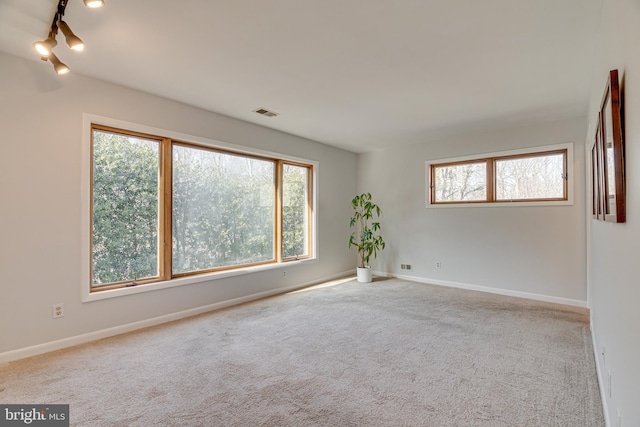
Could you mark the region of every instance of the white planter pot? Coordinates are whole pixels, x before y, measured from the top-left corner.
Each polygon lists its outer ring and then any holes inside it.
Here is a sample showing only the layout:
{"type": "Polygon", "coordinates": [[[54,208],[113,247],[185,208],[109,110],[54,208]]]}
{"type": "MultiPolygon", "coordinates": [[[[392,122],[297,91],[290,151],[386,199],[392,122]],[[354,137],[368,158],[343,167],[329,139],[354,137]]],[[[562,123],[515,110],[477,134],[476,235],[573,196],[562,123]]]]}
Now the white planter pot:
{"type": "Polygon", "coordinates": [[[372,282],[372,270],[370,266],[368,267],[357,267],[357,280],[358,282],[367,283],[372,282]]]}

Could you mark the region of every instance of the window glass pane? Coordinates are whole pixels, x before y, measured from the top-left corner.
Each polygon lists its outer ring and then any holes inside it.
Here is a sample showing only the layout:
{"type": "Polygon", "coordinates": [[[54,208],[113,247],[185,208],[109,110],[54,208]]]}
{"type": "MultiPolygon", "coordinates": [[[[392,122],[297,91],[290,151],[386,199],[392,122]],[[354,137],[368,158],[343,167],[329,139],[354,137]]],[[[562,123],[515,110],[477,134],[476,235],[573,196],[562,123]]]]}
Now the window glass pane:
{"type": "Polygon", "coordinates": [[[613,142],[606,142],[606,150],[607,172],[608,196],[611,198],[615,196],[615,172],[614,155],[613,142]]]}
{"type": "Polygon", "coordinates": [[[474,201],[487,200],[486,183],[486,162],[472,163],[458,164],[446,166],[434,166],[434,198],[435,202],[474,201]]]}
{"type": "Polygon", "coordinates": [[[561,199],[565,197],[564,172],[564,153],[526,157],[521,157],[510,159],[496,160],[496,200],[504,200],[545,199],[561,199]]]}
{"type": "Polygon", "coordinates": [[[606,204],[606,214],[616,215],[616,197],[615,160],[613,132],[613,118],[611,98],[608,94],[603,108],[605,120],[604,123],[604,152],[606,161],[607,181],[607,191],[606,195],[607,199],[606,204]]]}
{"type": "Polygon", "coordinates": [[[275,206],[275,162],[180,145],[173,145],[173,274],[274,260],[275,206]]]}
{"type": "Polygon", "coordinates": [[[613,142],[606,142],[606,148],[605,148],[607,168],[607,200],[606,204],[607,210],[606,214],[616,214],[616,201],[615,172],[614,153],[613,142]]]}
{"type": "Polygon", "coordinates": [[[159,141],[93,130],[92,228],[92,286],[158,276],[159,166],[160,145],[159,141]]]}
{"type": "Polygon", "coordinates": [[[308,192],[309,168],[285,164],[283,166],[283,196],[282,219],[282,242],[283,258],[308,255],[308,192]]]}

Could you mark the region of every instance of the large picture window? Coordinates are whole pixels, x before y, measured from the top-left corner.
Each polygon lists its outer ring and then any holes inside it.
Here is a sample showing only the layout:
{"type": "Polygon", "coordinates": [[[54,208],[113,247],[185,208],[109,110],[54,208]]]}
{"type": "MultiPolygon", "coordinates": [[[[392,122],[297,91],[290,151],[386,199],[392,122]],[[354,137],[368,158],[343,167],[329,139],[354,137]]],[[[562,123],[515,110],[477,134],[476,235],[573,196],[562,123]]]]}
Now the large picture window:
{"type": "Polygon", "coordinates": [[[313,166],[288,160],[238,152],[92,124],[91,208],[91,291],[146,284],[186,276],[312,257],[312,192],[313,166]]]}
{"type": "Polygon", "coordinates": [[[432,161],[427,162],[427,206],[446,205],[511,204],[515,202],[526,203],[571,203],[571,179],[569,171],[569,160],[572,147],[569,143],[563,145],[530,150],[496,153],[486,156],[482,156],[432,161]]]}

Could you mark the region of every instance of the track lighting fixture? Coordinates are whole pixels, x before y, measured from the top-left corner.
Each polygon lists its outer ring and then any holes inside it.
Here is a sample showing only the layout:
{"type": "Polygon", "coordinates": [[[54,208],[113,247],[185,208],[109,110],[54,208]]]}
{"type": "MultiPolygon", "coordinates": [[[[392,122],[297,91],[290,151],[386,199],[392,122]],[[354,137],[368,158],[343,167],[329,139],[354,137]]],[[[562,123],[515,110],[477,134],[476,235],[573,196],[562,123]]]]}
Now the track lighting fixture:
{"type": "Polygon", "coordinates": [[[67,44],[71,50],[82,51],[84,48],[84,44],[81,39],[74,34],[69,27],[64,21],[60,20],[57,24],[65,36],[67,44]]]}
{"type": "Polygon", "coordinates": [[[62,75],[66,74],[71,70],[65,64],[61,62],[53,52],[52,51],[48,57],[48,60],[53,64],[54,68],[54,69],[58,75],[62,75]]]}
{"type": "MultiPolygon", "coordinates": [[[[52,22],[50,30],[47,39],[34,43],[33,46],[44,61],[48,60],[52,63],[57,74],[60,75],[66,74],[70,71],[69,67],[62,63],[52,51],[57,44],[56,38],[59,28],[65,36],[66,42],[70,49],[81,52],[84,48],[84,44],[82,40],[72,32],[68,24],[62,20],[67,6],[68,0],[58,0],[58,6],[52,22]]],[[[86,7],[91,8],[99,8],[104,6],[104,0],[83,0],[86,7]]]]}

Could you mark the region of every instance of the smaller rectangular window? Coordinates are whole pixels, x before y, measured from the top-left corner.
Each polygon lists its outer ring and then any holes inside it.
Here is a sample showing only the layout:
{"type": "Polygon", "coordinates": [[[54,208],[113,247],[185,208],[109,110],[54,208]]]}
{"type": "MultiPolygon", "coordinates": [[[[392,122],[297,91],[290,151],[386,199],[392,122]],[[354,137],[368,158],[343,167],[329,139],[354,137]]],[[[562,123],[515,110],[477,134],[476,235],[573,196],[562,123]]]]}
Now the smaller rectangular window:
{"type": "Polygon", "coordinates": [[[510,201],[525,200],[565,200],[565,161],[566,151],[553,153],[529,155],[495,160],[496,200],[510,201]]]}
{"type": "Polygon", "coordinates": [[[485,201],[487,198],[487,165],[485,160],[480,162],[470,162],[464,163],[433,166],[433,180],[434,184],[433,199],[436,203],[485,201]]]}
{"type": "Polygon", "coordinates": [[[563,144],[555,146],[528,150],[516,150],[509,152],[494,153],[489,155],[427,162],[427,206],[440,205],[488,204],[522,202],[559,202],[565,204],[572,204],[569,164],[569,159],[573,144],[563,144]]]}

